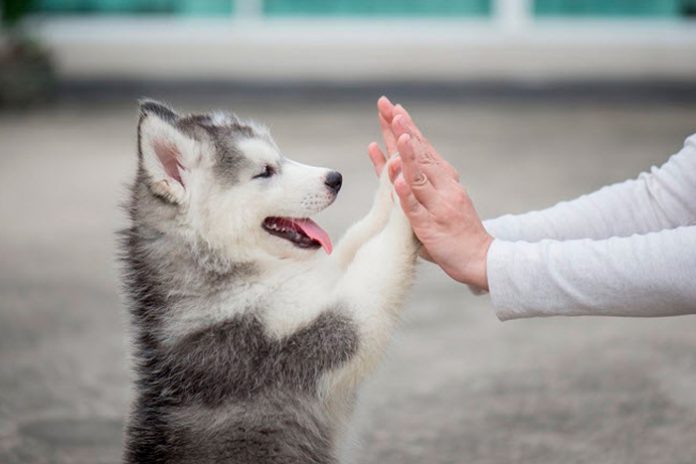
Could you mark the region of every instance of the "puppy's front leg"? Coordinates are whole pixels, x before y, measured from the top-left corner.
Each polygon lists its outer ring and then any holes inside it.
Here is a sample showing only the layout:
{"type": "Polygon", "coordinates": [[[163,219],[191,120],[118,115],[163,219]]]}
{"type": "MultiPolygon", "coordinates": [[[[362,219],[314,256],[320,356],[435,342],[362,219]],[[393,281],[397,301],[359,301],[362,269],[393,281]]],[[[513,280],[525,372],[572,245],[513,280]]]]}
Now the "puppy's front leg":
{"type": "Polygon", "coordinates": [[[357,251],[363,245],[371,238],[383,229],[389,218],[392,203],[391,198],[392,187],[388,175],[388,165],[385,165],[379,179],[379,186],[375,195],[372,207],[366,216],[351,226],[344,235],[338,244],[332,255],[340,270],[345,270],[354,258],[357,251]]]}
{"type": "Polygon", "coordinates": [[[412,282],[419,244],[398,202],[398,197],[394,196],[395,203],[392,207],[388,222],[385,228],[358,250],[338,288],[338,301],[344,305],[357,324],[360,336],[358,354],[346,369],[347,376],[342,379],[357,383],[379,360],[390,337],[398,318],[403,298],[412,282]]]}

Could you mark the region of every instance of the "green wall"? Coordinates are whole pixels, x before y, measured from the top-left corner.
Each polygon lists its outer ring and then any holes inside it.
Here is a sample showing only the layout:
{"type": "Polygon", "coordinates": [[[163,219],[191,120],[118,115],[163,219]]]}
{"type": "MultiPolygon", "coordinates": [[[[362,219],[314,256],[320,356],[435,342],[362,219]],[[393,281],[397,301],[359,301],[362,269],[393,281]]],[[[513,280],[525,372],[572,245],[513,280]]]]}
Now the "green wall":
{"type": "MultiPolygon", "coordinates": [[[[264,15],[272,17],[298,17],[302,16],[319,17],[487,17],[492,14],[494,0],[261,0],[264,15]]],[[[34,10],[47,13],[96,14],[166,14],[228,16],[234,14],[234,1],[228,0],[33,0],[34,10]]],[[[533,0],[533,13],[539,17],[610,17],[664,18],[696,15],[696,0],[533,0]]]]}
{"type": "Polygon", "coordinates": [[[219,15],[228,16],[233,13],[234,2],[227,0],[34,0],[34,10],[49,13],[105,14],[121,14],[125,13],[146,14],[154,13],[159,14],[206,15],[219,15]]]}
{"type": "Polygon", "coordinates": [[[534,0],[534,14],[540,16],[599,17],[669,17],[679,16],[682,12],[682,4],[685,4],[684,0],[534,0]]]}
{"type": "Polygon", "coordinates": [[[492,11],[491,0],[264,0],[264,13],[269,16],[359,16],[372,17],[376,16],[405,17],[416,16],[437,17],[460,16],[488,16],[492,11]]]}

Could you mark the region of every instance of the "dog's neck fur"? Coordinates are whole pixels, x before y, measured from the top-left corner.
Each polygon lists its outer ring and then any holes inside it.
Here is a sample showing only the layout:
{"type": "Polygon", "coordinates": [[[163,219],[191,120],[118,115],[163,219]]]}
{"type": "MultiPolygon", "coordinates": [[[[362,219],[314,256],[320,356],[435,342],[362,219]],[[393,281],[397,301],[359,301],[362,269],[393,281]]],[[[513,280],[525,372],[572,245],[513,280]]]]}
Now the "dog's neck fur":
{"type": "MultiPolygon", "coordinates": [[[[186,227],[182,220],[181,207],[160,197],[150,189],[147,182],[139,181],[135,185],[130,211],[133,224],[139,224],[134,231],[138,244],[147,249],[154,265],[163,267],[163,272],[170,264],[182,269],[194,270],[183,277],[180,288],[194,291],[202,286],[216,282],[223,284],[239,273],[242,268],[250,271],[250,260],[240,256],[236,259],[213,248],[194,231],[186,227]]],[[[142,171],[139,177],[145,177],[142,171]]]]}
{"type": "Polygon", "coordinates": [[[188,299],[208,298],[218,292],[231,289],[241,279],[254,275],[253,265],[249,263],[228,261],[223,259],[192,233],[182,232],[178,222],[178,206],[156,196],[142,179],[144,174],[141,170],[136,181],[128,211],[132,220],[132,226],[124,231],[125,259],[128,263],[127,288],[134,304],[133,315],[142,322],[149,320],[155,324],[138,324],[140,330],[163,330],[161,320],[154,322],[154,318],[161,319],[163,312],[170,310],[188,299]]]}

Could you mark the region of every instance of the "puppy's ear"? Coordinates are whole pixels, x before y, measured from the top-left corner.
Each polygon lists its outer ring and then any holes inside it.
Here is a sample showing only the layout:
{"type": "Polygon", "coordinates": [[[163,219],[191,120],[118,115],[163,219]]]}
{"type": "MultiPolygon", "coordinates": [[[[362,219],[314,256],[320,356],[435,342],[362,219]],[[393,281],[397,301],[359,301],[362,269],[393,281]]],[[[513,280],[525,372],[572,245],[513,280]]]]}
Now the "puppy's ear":
{"type": "Polygon", "coordinates": [[[177,128],[177,123],[180,117],[173,110],[161,103],[151,100],[141,100],[140,105],[140,116],[138,132],[139,155],[141,159],[142,165],[149,177],[151,190],[157,195],[174,203],[181,203],[186,197],[186,182],[189,171],[193,166],[197,150],[197,142],[177,128]]]}

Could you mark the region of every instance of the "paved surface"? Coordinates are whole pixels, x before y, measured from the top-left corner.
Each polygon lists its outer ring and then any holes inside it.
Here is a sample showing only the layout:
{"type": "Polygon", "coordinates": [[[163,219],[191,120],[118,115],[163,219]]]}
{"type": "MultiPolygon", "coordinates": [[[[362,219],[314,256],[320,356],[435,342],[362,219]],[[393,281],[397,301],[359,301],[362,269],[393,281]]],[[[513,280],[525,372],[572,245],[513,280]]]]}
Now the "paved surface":
{"type": "MultiPolygon", "coordinates": [[[[433,267],[423,264],[404,321],[385,363],[363,390],[356,424],[359,463],[693,463],[696,459],[696,317],[664,319],[556,318],[499,323],[486,297],[474,297],[433,267]]],[[[118,206],[134,168],[135,106],[130,103],[89,105],[61,103],[47,110],[0,114],[0,450],[1,463],[118,463],[122,426],[130,398],[124,311],[119,299],[114,231],[125,223],[118,206]]],[[[458,166],[484,217],[542,207],[633,175],[677,150],[685,136],[696,130],[696,109],[657,103],[592,104],[524,101],[505,103],[430,102],[421,99],[410,106],[437,145],[458,166]]],[[[371,100],[301,103],[291,98],[273,101],[244,99],[207,101],[173,98],[187,109],[225,106],[270,123],[280,146],[296,159],[337,167],[345,174],[345,188],[335,205],[318,218],[335,237],[366,209],[374,183],[364,151],[376,134],[371,100]]]]}

